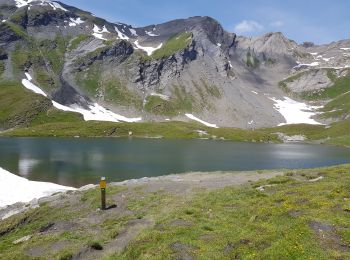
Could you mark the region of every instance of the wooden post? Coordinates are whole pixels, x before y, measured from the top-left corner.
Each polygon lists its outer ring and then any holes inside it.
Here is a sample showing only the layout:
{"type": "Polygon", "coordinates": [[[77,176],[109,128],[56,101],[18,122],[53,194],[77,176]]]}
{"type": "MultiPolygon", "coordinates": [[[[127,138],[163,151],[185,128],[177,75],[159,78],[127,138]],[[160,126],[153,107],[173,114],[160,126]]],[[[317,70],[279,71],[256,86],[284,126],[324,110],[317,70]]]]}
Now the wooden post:
{"type": "Polygon", "coordinates": [[[101,195],[101,208],[102,210],[106,210],[106,179],[105,177],[101,177],[100,183],[101,195]]]}

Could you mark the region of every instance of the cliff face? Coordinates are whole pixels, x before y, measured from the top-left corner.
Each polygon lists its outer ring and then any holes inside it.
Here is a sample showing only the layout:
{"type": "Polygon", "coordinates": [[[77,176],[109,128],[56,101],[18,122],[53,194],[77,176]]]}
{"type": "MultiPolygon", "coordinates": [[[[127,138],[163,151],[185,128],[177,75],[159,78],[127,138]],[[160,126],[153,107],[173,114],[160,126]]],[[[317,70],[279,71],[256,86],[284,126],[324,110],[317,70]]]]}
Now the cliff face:
{"type": "MultiPolygon", "coordinates": [[[[286,38],[280,33],[271,33],[255,38],[239,37],[232,33],[226,32],[218,22],[209,17],[194,17],[176,20],[161,24],[138,28],[121,23],[112,23],[94,16],[87,12],[53,1],[22,1],[0,0],[0,56],[2,80],[22,80],[25,71],[31,74],[34,82],[42,88],[53,99],[62,104],[69,105],[77,104],[84,107],[94,102],[100,103],[113,111],[122,113],[128,116],[140,116],[145,120],[184,120],[186,113],[194,114],[204,120],[222,126],[232,126],[246,128],[268,126],[272,126],[285,122],[285,118],[277,111],[273,99],[281,99],[288,94],[297,99],[303,99],[304,95],[295,95],[306,91],[332,88],[335,82],[326,70],[332,69],[340,77],[347,77],[347,69],[350,41],[343,41],[322,46],[300,45],[286,38]],[[284,80],[301,72],[303,77],[296,81],[284,80]]],[[[322,104],[328,103],[329,99],[312,99],[322,104]]],[[[333,117],[326,119],[332,121],[338,118],[333,117]]]]}

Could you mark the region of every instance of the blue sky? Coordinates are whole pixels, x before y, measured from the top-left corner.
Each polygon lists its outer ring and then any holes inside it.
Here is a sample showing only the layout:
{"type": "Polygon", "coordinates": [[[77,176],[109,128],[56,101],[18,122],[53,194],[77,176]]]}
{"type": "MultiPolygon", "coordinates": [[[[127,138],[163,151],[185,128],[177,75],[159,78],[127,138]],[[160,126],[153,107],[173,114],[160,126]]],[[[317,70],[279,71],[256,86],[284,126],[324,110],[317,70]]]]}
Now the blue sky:
{"type": "Polygon", "coordinates": [[[118,21],[137,26],[142,26],[160,23],[174,19],[199,15],[204,16],[211,16],[220,22],[227,31],[234,32],[240,35],[252,36],[274,31],[281,31],[288,37],[300,43],[307,41],[312,41],[319,44],[344,39],[350,39],[350,1],[346,0],[294,0],[292,1],[282,0],[191,0],[79,0],[61,0],[62,2],[91,12],[112,22],[118,21]]]}

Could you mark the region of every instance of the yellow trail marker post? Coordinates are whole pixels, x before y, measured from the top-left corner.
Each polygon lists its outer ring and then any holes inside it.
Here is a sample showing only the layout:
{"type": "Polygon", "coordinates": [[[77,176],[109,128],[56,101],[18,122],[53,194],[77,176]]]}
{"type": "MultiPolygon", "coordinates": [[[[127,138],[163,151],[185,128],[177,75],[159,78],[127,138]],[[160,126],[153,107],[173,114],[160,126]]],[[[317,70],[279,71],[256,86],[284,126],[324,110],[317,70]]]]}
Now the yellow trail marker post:
{"type": "Polygon", "coordinates": [[[101,208],[102,210],[106,210],[106,185],[107,187],[106,179],[105,177],[101,177],[100,183],[101,195],[101,208]]]}

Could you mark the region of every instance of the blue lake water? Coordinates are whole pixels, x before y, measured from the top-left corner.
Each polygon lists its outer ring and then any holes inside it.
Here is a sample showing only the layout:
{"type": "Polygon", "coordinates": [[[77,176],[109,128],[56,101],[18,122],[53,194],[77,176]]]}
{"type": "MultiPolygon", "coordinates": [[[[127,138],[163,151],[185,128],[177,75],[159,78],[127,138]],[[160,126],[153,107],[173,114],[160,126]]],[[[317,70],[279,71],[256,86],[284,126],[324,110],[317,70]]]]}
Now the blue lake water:
{"type": "Polygon", "coordinates": [[[52,182],[65,185],[78,187],[90,183],[97,183],[100,176],[106,176],[109,181],[115,181],[193,171],[214,171],[271,169],[284,168],[307,168],[325,166],[346,163],[350,163],[350,149],[323,145],[297,144],[293,143],[281,144],[246,143],[225,141],[191,140],[128,139],[106,138],[77,139],[71,138],[0,138],[0,167],[31,180],[52,182]]]}

